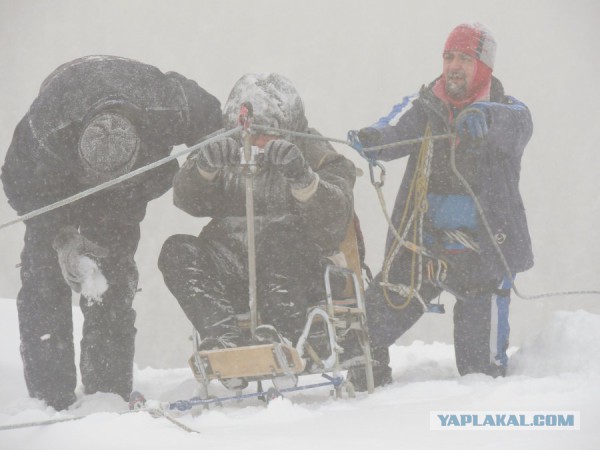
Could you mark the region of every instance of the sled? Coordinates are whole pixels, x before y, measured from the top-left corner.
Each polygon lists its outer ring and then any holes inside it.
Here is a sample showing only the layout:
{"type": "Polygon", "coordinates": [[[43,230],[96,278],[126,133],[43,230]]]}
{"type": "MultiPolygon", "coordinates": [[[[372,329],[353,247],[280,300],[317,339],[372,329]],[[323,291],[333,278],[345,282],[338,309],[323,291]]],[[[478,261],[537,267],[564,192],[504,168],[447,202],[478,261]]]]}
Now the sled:
{"type": "MultiPolygon", "coordinates": [[[[349,381],[342,381],[341,370],[360,365],[366,371],[367,389],[370,394],[374,389],[371,355],[368,336],[360,261],[355,223],[351,221],[340,250],[344,255],[349,268],[327,265],[324,276],[326,298],[324,302],[310,309],[304,329],[295,347],[284,343],[248,346],[235,348],[200,351],[201,339],[196,329],[193,333],[194,352],[189,360],[190,367],[201,387],[199,396],[206,400],[209,396],[208,386],[211,381],[218,380],[227,385],[227,380],[257,381],[260,393],[262,380],[271,380],[276,387],[281,384],[281,380],[291,380],[294,385],[291,390],[303,389],[296,385],[299,375],[320,374],[329,379],[337,397],[342,396],[344,388],[351,397],[355,390],[349,381]],[[341,299],[333,299],[330,276],[334,271],[346,275],[347,282],[341,299]],[[340,362],[344,354],[344,346],[360,347],[361,354],[353,358],[345,358],[344,365],[340,362]]],[[[251,338],[259,322],[257,307],[256,272],[255,261],[253,180],[259,153],[258,149],[251,147],[249,126],[251,109],[244,104],[240,116],[240,122],[243,126],[242,138],[244,145],[240,151],[240,160],[246,174],[246,213],[248,230],[249,320],[247,316],[238,321],[239,328],[249,327],[251,338]]]]}
{"type": "MultiPolygon", "coordinates": [[[[342,397],[345,391],[351,398],[354,394],[354,388],[342,375],[342,371],[356,367],[364,368],[367,381],[367,389],[370,394],[374,389],[371,354],[369,342],[362,286],[356,273],[348,269],[330,265],[325,269],[325,280],[326,300],[308,311],[305,327],[295,347],[284,343],[276,343],[215,350],[199,350],[201,339],[199,333],[194,329],[193,338],[194,351],[188,362],[196,379],[200,385],[200,398],[209,399],[209,383],[214,380],[225,382],[229,379],[243,379],[249,382],[275,381],[284,377],[292,378],[307,375],[320,374],[332,380],[344,380],[329,383],[334,387],[335,397],[342,397]],[[333,299],[330,277],[333,272],[341,272],[350,278],[354,296],[345,298],[333,299]],[[360,353],[352,358],[344,359],[344,352],[351,340],[360,347],[360,353]],[[328,372],[333,376],[327,377],[328,372]]],[[[248,329],[251,325],[247,315],[242,315],[237,322],[240,327],[248,329]]]]}

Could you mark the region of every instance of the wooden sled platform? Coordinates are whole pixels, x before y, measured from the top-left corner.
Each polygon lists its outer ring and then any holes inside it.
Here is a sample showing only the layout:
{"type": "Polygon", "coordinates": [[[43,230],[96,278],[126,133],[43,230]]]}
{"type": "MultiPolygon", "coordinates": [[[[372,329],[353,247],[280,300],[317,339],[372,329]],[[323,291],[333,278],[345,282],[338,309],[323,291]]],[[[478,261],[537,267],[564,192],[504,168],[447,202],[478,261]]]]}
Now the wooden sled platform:
{"type": "Polygon", "coordinates": [[[295,348],[285,344],[276,343],[260,345],[195,352],[190,358],[189,363],[194,375],[199,382],[204,383],[216,379],[220,380],[234,378],[243,378],[249,380],[299,374],[304,371],[306,363],[299,355],[295,348]]]}

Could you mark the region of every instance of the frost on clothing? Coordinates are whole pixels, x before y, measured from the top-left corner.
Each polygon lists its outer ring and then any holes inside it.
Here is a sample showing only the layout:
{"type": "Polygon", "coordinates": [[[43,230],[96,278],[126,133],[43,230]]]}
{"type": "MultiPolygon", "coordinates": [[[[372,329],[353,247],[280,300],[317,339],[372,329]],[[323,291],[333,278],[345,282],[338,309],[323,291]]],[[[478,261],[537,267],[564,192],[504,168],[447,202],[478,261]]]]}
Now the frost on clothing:
{"type": "MultiPolygon", "coordinates": [[[[288,139],[266,143],[265,163],[258,166],[253,178],[258,306],[261,323],[272,325],[290,341],[295,341],[304,325],[308,303],[324,298],[323,275],[327,259],[338,251],[353,216],[353,201],[352,190],[355,179],[355,168],[351,162],[339,154],[327,142],[302,138],[288,139]],[[291,160],[303,163],[298,166],[300,177],[312,171],[310,185],[299,190],[286,171],[286,165],[277,166],[267,162],[272,155],[286,149],[297,156],[291,160]]],[[[234,318],[236,314],[248,312],[248,262],[246,208],[246,175],[242,167],[231,164],[226,165],[207,178],[199,169],[205,158],[197,153],[191,154],[174,179],[174,204],[193,216],[213,218],[197,237],[182,235],[171,236],[163,246],[158,263],[168,286],[202,337],[243,336],[234,318]]],[[[245,74],[233,87],[224,109],[224,121],[229,128],[237,126],[241,107],[251,104],[253,112],[252,123],[278,128],[278,134],[291,130],[317,134],[314,130],[308,129],[302,101],[295,88],[286,77],[273,73],[269,74],[245,74]]],[[[236,147],[234,140],[222,148],[236,147]]]]}
{"type": "MultiPolygon", "coordinates": [[[[3,187],[10,204],[21,215],[68,197],[99,183],[152,163],[169,155],[174,145],[195,143],[205,135],[220,128],[222,119],[218,100],[187,78],[175,73],[164,74],[154,67],[123,58],[108,56],[90,56],[64,64],[47,77],[29,110],[17,126],[2,169],[3,187]]],[[[58,233],[66,227],[72,227],[86,239],[108,250],[108,256],[95,261],[99,271],[91,267],[87,283],[82,286],[81,306],[85,316],[81,357],[81,371],[86,393],[114,391],[126,399],[131,390],[135,332],[132,302],[137,289],[138,273],[134,258],[140,235],[139,224],[144,217],[147,203],[169,190],[178,167],[177,160],[166,164],[107,189],[27,221],[21,269],[22,287],[17,297],[25,376],[30,395],[42,399],[59,410],[73,403],[76,381],[71,316],[71,290],[62,275],[53,242],[58,233]],[[52,336],[40,345],[39,336],[52,336]]]]}
{"type": "MultiPolygon", "coordinates": [[[[337,252],[352,218],[353,205],[352,188],[356,171],[352,163],[339,154],[327,143],[311,140],[298,139],[293,141],[302,152],[306,161],[319,178],[317,190],[306,202],[300,202],[293,196],[290,186],[276,167],[266,166],[259,168],[254,178],[254,196],[258,297],[261,321],[272,325],[293,342],[304,325],[307,303],[324,298],[323,275],[327,257],[337,252]]],[[[179,235],[171,237],[163,247],[159,263],[167,285],[181,304],[188,317],[203,336],[219,336],[231,315],[248,312],[247,229],[245,203],[245,177],[239,166],[223,168],[212,182],[200,176],[192,154],[174,178],[174,201],[177,206],[195,217],[213,217],[198,237],[179,235]]]]}
{"type": "Polygon", "coordinates": [[[82,275],[83,280],[81,294],[91,302],[102,301],[102,296],[108,288],[107,280],[106,279],[100,270],[96,262],[88,257],[82,256],[79,260],[79,269],[82,275]]]}

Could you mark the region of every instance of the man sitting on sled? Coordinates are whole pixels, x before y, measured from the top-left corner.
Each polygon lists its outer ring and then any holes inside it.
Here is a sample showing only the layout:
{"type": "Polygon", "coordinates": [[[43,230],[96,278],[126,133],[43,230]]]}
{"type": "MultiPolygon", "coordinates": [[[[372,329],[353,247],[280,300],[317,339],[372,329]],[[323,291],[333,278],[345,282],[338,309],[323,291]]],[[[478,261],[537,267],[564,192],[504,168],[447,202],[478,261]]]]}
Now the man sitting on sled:
{"type": "Polygon", "coordinates": [[[251,340],[250,332],[239,327],[237,315],[249,312],[248,241],[245,196],[246,173],[240,158],[241,141],[229,138],[216,141],[191,154],[174,179],[174,204],[193,216],[213,218],[197,236],[179,234],[170,237],[163,246],[158,264],[167,285],[202,338],[201,350],[236,347],[285,340],[295,344],[305,324],[307,307],[325,297],[323,277],[325,267],[341,255],[338,250],[353,216],[353,188],[356,170],[351,162],[339,154],[326,141],[286,136],[286,130],[318,135],[308,125],[301,97],[288,79],[276,74],[246,74],[235,84],[224,107],[224,121],[227,128],[237,127],[242,106],[250,104],[253,111],[252,124],[280,129],[281,133],[251,135],[251,144],[262,152],[253,182],[257,293],[260,322],[251,340]]]}

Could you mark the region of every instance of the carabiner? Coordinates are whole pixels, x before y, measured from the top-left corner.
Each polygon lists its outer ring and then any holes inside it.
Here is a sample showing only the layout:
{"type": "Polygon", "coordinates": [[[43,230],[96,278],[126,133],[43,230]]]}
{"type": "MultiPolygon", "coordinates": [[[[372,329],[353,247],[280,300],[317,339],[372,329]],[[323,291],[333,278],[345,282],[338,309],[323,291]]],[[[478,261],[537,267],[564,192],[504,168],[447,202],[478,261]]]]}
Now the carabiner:
{"type": "Polygon", "coordinates": [[[376,188],[380,188],[384,185],[386,173],[386,170],[382,163],[378,162],[379,161],[369,159],[369,169],[370,177],[372,185],[376,188]],[[380,181],[375,181],[374,168],[376,165],[380,170],[380,181]]]}

